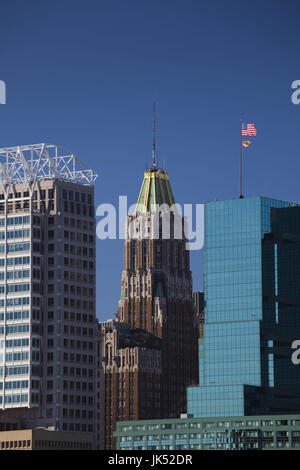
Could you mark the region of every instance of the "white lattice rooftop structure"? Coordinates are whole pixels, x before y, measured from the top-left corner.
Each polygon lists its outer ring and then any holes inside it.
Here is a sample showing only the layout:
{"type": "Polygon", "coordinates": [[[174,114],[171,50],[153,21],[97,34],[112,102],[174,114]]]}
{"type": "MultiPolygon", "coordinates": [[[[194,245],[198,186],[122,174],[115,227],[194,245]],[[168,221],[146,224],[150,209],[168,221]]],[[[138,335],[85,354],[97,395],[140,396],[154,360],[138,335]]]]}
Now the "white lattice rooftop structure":
{"type": "Polygon", "coordinates": [[[27,183],[31,194],[37,181],[42,181],[56,178],[62,180],[85,185],[93,185],[98,175],[95,171],[89,168],[71,152],[62,147],[53,144],[42,143],[38,144],[28,145],[0,149],[0,187],[3,188],[5,196],[9,193],[9,189],[12,184],[18,184],[27,183]]]}

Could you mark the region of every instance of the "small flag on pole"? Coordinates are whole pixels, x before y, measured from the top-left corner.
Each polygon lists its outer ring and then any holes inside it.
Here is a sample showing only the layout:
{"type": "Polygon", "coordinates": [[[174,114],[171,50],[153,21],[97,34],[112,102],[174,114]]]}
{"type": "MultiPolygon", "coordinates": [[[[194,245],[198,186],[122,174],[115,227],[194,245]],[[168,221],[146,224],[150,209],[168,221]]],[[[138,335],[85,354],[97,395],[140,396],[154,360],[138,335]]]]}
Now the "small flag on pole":
{"type": "Polygon", "coordinates": [[[243,198],[242,186],[243,180],[242,163],[243,148],[248,148],[251,144],[251,142],[247,140],[243,140],[244,135],[245,136],[255,136],[257,135],[257,131],[256,127],[254,123],[244,123],[242,119],[241,121],[240,136],[240,198],[243,198]]]}
{"type": "Polygon", "coordinates": [[[242,136],[256,136],[257,134],[257,132],[255,124],[251,123],[247,123],[247,125],[246,127],[244,123],[242,125],[242,131],[241,129],[242,136]]]}

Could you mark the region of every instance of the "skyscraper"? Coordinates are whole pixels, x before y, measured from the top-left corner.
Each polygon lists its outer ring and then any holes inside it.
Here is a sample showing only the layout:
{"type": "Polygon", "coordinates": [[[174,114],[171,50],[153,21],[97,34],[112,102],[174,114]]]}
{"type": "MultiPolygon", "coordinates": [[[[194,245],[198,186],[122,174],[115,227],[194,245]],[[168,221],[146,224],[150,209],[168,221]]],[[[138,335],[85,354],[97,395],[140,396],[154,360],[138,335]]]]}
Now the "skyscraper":
{"type": "Polygon", "coordinates": [[[0,367],[0,406],[7,416],[18,414],[24,427],[44,426],[67,431],[94,431],[95,405],[95,252],[94,183],[97,175],[70,152],[49,143],[0,149],[0,367]]]}
{"type": "Polygon", "coordinates": [[[195,417],[215,417],[294,413],[299,412],[300,402],[299,384],[300,380],[300,370],[291,361],[291,345],[294,339],[300,338],[300,302],[299,297],[300,275],[300,207],[293,204],[262,197],[251,198],[207,203],[205,207],[205,239],[204,272],[205,314],[204,338],[199,340],[199,386],[188,388],[188,412],[195,417]]]}
{"type": "MultiPolygon", "coordinates": [[[[192,292],[192,277],[189,264],[189,253],[183,231],[183,218],[176,212],[175,203],[167,172],[156,168],[154,160],[152,169],[146,170],[135,212],[127,217],[126,234],[124,249],[124,267],[121,283],[121,295],[116,320],[127,325],[133,330],[147,333],[160,339],[160,354],[154,353],[153,343],[144,347],[152,349],[151,355],[157,357],[156,373],[160,375],[159,382],[153,380],[153,390],[156,406],[144,406],[143,415],[135,399],[147,402],[150,396],[146,390],[150,383],[142,391],[143,379],[134,385],[139,388],[140,394],[133,391],[128,403],[132,413],[128,419],[176,417],[186,409],[186,386],[197,383],[198,370],[197,351],[197,322],[194,310],[192,292]]],[[[116,421],[126,419],[123,410],[125,402],[121,395],[123,387],[119,387],[117,405],[114,417],[104,417],[106,423],[111,422],[110,434],[114,431],[116,421]]],[[[113,387],[118,387],[120,376],[114,376],[110,391],[107,384],[110,377],[105,367],[103,377],[106,391],[104,408],[110,413],[108,403],[112,395],[117,394],[113,387]]],[[[116,364],[119,360],[118,356],[112,359],[116,365],[114,369],[116,375],[123,371],[116,364]]],[[[125,396],[130,386],[125,384],[125,396]]],[[[103,353],[109,355],[109,348],[103,353]]],[[[108,442],[112,442],[108,436],[108,442]]],[[[104,356],[103,361],[107,360],[104,356]]]]}

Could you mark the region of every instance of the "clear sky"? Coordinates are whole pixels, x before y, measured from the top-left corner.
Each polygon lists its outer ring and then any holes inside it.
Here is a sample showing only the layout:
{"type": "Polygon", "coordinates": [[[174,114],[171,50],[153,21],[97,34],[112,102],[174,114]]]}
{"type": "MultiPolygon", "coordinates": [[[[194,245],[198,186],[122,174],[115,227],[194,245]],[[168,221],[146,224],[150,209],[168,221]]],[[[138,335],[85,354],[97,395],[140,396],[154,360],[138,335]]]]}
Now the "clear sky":
{"type": "MultiPolygon", "coordinates": [[[[246,196],[263,195],[300,203],[299,186],[300,154],[300,107],[291,103],[291,82],[300,78],[300,31],[299,26],[300,4],[299,0],[254,0],[247,2],[240,0],[84,0],[37,1],[33,0],[0,0],[0,78],[7,84],[7,105],[0,105],[0,147],[43,142],[55,143],[68,148],[99,173],[96,189],[96,203],[117,203],[119,195],[127,195],[130,205],[137,199],[146,163],[150,164],[152,145],[152,102],[154,95],[157,102],[157,151],[160,165],[165,159],[176,201],[180,203],[202,203],[209,200],[233,198],[239,195],[239,134],[240,118],[256,123],[258,134],[244,154],[245,181],[244,186],[246,196]]],[[[121,271],[123,266],[123,241],[115,240],[97,241],[97,316],[104,320],[112,317],[116,310],[120,292],[121,271]]],[[[202,287],[202,250],[191,254],[195,291],[202,287]]]]}

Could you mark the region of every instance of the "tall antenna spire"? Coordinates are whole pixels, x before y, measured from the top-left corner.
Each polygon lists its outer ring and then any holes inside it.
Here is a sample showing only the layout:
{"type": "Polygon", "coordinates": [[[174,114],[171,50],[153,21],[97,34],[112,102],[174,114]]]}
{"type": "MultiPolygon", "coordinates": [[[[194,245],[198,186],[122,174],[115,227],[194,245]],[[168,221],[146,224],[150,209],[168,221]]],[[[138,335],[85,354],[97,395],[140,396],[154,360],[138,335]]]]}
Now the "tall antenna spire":
{"type": "Polygon", "coordinates": [[[153,156],[153,169],[156,169],[156,163],[155,146],[155,121],[156,117],[155,113],[156,109],[155,110],[156,104],[155,100],[154,102],[153,100],[153,152],[152,150],[153,156]]]}

